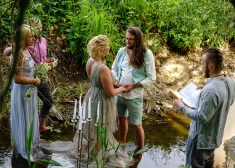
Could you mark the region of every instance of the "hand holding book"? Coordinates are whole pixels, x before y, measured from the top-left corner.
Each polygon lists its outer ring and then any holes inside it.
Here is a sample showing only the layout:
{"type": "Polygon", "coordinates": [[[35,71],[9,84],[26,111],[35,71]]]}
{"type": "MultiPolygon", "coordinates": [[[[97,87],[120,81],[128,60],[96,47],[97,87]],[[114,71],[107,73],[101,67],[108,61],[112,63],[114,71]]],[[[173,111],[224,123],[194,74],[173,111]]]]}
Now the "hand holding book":
{"type": "Polygon", "coordinates": [[[179,92],[175,91],[170,91],[169,94],[176,98],[180,99],[181,98],[183,99],[181,100],[174,100],[178,102],[172,103],[175,105],[177,103],[177,104],[181,103],[177,101],[181,101],[188,106],[192,108],[195,108],[199,94],[200,94],[202,86],[197,87],[193,82],[188,83],[183,89],[182,88],[179,92]]]}
{"type": "Polygon", "coordinates": [[[173,105],[177,107],[178,107],[178,106],[182,101],[183,103],[183,98],[178,98],[180,99],[173,100],[173,105]]]}

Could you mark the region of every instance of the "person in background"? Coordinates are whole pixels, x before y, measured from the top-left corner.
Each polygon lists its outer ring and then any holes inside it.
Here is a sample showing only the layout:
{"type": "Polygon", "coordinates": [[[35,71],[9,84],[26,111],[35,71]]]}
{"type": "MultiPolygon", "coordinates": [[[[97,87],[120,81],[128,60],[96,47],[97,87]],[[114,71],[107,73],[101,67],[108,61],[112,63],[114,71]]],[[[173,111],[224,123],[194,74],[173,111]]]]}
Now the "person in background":
{"type": "Polygon", "coordinates": [[[31,141],[32,148],[30,149],[36,148],[38,144],[40,139],[39,126],[38,114],[37,101],[37,87],[33,86],[38,86],[42,83],[38,77],[34,78],[34,62],[29,52],[28,51],[28,47],[34,45],[35,38],[33,33],[29,25],[23,25],[20,29],[22,35],[21,44],[20,42],[21,48],[19,54],[19,59],[14,76],[12,85],[13,85],[11,92],[10,118],[11,134],[11,140],[13,151],[20,155],[27,160],[27,153],[30,153],[30,159],[33,160],[32,155],[33,150],[27,152],[27,143],[28,145],[30,140],[29,138],[31,133],[30,131],[32,128],[32,143],[31,141]]]}
{"type": "MultiPolygon", "coordinates": [[[[42,30],[42,26],[41,22],[38,18],[34,17],[36,18],[30,18],[29,21],[29,25],[31,26],[35,33],[36,41],[34,45],[29,47],[28,50],[32,57],[36,66],[39,66],[40,62],[45,62],[47,58],[47,42],[45,38],[41,36],[42,30]]],[[[42,132],[51,129],[51,127],[47,127],[46,124],[46,120],[51,108],[53,104],[53,99],[48,82],[44,81],[42,81],[40,85],[38,87],[38,96],[42,101],[43,103],[40,110],[40,127],[39,125],[40,132],[42,132]]]]}
{"type": "Polygon", "coordinates": [[[145,140],[144,130],[142,125],[143,105],[143,93],[144,87],[148,87],[156,81],[156,77],[155,62],[153,54],[150,49],[148,49],[144,43],[143,33],[140,29],[136,27],[130,26],[126,32],[126,46],[119,49],[119,50],[112,66],[112,71],[117,81],[116,85],[123,86],[127,89],[124,93],[120,93],[117,97],[117,106],[119,121],[118,125],[120,142],[126,142],[126,137],[128,130],[128,111],[129,113],[129,117],[130,123],[134,125],[137,143],[138,147],[136,150],[144,148],[144,138],[145,140]]]}
{"type": "Polygon", "coordinates": [[[223,55],[218,49],[214,48],[210,48],[205,51],[202,55],[201,61],[202,69],[206,78],[209,78],[206,83],[199,95],[198,101],[194,109],[187,106],[183,104],[182,99],[174,100],[173,105],[175,106],[187,116],[192,119],[190,126],[189,134],[186,146],[186,166],[191,166],[194,168],[212,168],[214,163],[214,150],[219,147],[222,141],[223,135],[228,113],[231,105],[233,104],[235,96],[235,82],[229,77],[225,75],[222,71],[223,59],[223,55]]]}
{"type": "MultiPolygon", "coordinates": [[[[42,30],[42,26],[41,22],[38,18],[34,17],[36,18],[30,18],[29,21],[30,28],[34,31],[36,39],[35,45],[27,47],[30,54],[34,61],[34,63],[37,67],[41,62],[45,62],[47,59],[47,42],[45,38],[41,37],[42,30]]],[[[53,127],[47,127],[46,124],[46,120],[50,110],[53,104],[53,99],[48,82],[44,81],[42,81],[40,85],[36,87],[38,87],[38,96],[42,101],[42,105],[40,111],[40,124],[39,126],[40,132],[46,131],[52,128],[53,127]]],[[[6,48],[3,53],[6,56],[10,56],[12,53],[12,46],[6,48]]],[[[12,88],[12,84],[11,87],[9,88],[12,88]]]]}

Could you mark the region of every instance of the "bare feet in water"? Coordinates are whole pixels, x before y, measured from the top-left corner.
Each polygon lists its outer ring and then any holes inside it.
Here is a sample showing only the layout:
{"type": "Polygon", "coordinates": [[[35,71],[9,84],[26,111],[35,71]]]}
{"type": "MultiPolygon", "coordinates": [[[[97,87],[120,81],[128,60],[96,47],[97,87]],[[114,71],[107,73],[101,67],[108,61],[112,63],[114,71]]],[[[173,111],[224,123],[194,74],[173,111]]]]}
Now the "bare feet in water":
{"type": "Polygon", "coordinates": [[[47,127],[41,127],[39,128],[40,132],[40,133],[46,131],[51,130],[53,128],[49,126],[47,127]]]}

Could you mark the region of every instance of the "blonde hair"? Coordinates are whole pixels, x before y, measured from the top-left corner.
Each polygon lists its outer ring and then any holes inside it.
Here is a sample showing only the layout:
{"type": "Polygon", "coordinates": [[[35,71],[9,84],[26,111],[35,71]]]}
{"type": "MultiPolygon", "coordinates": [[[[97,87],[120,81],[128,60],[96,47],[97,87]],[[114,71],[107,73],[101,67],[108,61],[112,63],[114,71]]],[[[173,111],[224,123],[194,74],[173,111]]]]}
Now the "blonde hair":
{"type": "Polygon", "coordinates": [[[33,33],[30,27],[30,26],[24,24],[24,26],[23,24],[20,28],[21,36],[21,44],[20,45],[23,50],[26,46],[26,42],[27,38],[28,38],[32,35],[30,34],[34,34],[33,33]]]}
{"type": "Polygon", "coordinates": [[[87,46],[89,55],[94,59],[100,59],[98,58],[102,57],[102,49],[107,46],[109,45],[109,40],[107,36],[103,35],[99,35],[94,37],[89,41],[89,42],[87,46]]]}
{"type": "Polygon", "coordinates": [[[38,24],[41,24],[41,20],[37,17],[32,17],[34,18],[29,18],[29,23],[30,27],[34,27],[32,28],[38,27],[38,24]]]}

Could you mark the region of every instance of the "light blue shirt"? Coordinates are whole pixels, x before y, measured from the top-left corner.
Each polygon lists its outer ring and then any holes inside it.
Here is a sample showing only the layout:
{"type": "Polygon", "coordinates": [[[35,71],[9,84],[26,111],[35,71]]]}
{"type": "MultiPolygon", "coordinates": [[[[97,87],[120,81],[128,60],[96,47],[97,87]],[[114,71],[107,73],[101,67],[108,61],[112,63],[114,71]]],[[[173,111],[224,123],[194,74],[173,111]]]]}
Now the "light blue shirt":
{"type": "Polygon", "coordinates": [[[195,110],[181,103],[178,105],[178,109],[182,111],[185,115],[192,119],[190,126],[189,134],[189,138],[194,139],[198,134],[198,138],[197,149],[214,149],[220,146],[224,132],[224,129],[226,122],[229,109],[233,102],[235,97],[235,84],[232,79],[228,77],[222,78],[213,78],[209,79],[199,95],[198,101],[196,105],[195,110]]]}
{"type": "MultiPolygon", "coordinates": [[[[143,86],[141,87],[137,87],[130,91],[127,95],[123,94],[120,96],[130,99],[136,98],[143,95],[143,89],[144,87],[148,87],[156,81],[156,75],[155,62],[153,54],[151,51],[152,50],[147,49],[144,55],[144,67],[140,68],[133,68],[132,74],[130,76],[132,79],[132,83],[135,84],[141,82],[139,83],[143,86]]],[[[112,71],[115,77],[118,82],[120,81],[122,76],[126,74],[123,74],[123,70],[128,69],[126,68],[130,69],[130,67],[127,67],[132,65],[124,65],[123,67],[123,61],[126,55],[127,56],[128,56],[125,47],[121,48],[119,50],[112,66],[112,71]]]]}

